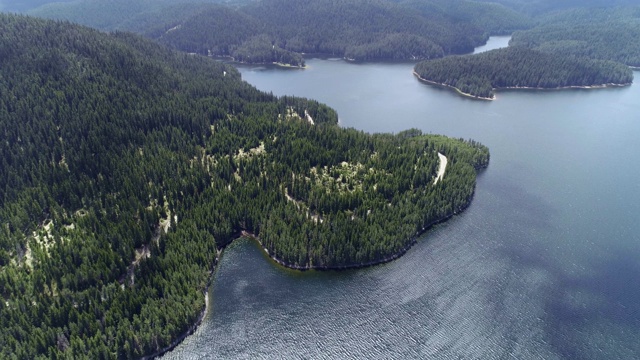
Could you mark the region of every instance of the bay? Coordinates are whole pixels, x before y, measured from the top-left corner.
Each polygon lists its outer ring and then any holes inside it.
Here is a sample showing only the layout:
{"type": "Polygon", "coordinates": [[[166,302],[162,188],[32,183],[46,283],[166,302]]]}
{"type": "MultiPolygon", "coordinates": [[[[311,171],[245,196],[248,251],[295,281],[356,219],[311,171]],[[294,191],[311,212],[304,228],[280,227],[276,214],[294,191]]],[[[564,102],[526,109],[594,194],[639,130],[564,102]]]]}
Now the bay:
{"type": "MultiPolygon", "coordinates": [[[[338,109],[341,125],[369,132],[397,132],[414,127],[426,132],[478,140],[491,148],[491,165],[479,175],[474,201],[464,213],[426,232],[408,254],[390,263],[365,269],[337,272],[300,272],[284,269],[271,262],[256,244],[248,240],[237,241],[226,249],[209,288],[210,309],[198,329],[164,359],[339,359],[345,358],[412,359],[640,359],[640,192],[640,141],[640,87],[635,84],[626,88],[550,91],[501,91],[493,102],[462,98],[451,91],[423,84],[411,75],[413,63],[347,63],[338,59],[310,59],[305,71],[264,67],[241,67],[242,77],[262,90],[317,99],[338,109]]],[[[492,38],[487,49],[507,45],[492,38]]]]}

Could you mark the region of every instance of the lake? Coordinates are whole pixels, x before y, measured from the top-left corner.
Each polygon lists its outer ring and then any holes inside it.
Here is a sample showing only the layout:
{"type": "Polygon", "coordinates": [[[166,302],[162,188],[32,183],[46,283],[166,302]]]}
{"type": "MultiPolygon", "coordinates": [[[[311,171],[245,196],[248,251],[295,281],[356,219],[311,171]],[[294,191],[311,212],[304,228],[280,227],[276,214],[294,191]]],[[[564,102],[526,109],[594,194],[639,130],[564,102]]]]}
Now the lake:
{"type": "MultiPolygon", "coordinates": [[[[426,232],[406,255],[395,261],[371,268],[338,272],[297,272],[277,266],[250,240],[237,241],[225,250],[209,291],[210,308],[200,328],[175,349],[165,355],[164,359],[309,359],[375,358],[385,359],[640,359],[640,150],[640,86],[607,89],[548,91],[499,91],[496,101],[483,101],[460,97],[452,91],[422,84],[412,74],[413,63],[347,63],[338,59],[309,59],[305,71],[264,67],[241,67],[243,78],[258,88],[279,95],[295,95],[318,99],[339,111],[340,125],[370,132],[395,132],[414,127],[426,132],[479,140],[491,149],[491,164],[479,176],[474,201],[464,213],[426,232]]],[[[492,38],[485,50],[506,45],[508,38],[492,38]]]]}

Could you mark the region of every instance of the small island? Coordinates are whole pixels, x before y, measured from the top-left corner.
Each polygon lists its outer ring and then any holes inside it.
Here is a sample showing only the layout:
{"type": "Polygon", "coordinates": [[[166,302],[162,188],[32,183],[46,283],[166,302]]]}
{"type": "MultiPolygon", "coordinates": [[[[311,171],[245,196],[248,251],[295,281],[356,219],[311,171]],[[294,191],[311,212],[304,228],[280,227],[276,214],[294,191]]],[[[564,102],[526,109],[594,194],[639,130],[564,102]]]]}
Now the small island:
{"type": "Polygon", "coordinates": [[[633,80],[633,73],[629,67],[615,62],[562,56],[543,52],[523,47],[509,47],[472,55],[446,57],[448,58],[419,62],[414,69],[415,75],[425,82],[454,88],[463,95],[487,100],[494,99],[494,89],[542,89],[589,88],[630,85],[633,80]]]}

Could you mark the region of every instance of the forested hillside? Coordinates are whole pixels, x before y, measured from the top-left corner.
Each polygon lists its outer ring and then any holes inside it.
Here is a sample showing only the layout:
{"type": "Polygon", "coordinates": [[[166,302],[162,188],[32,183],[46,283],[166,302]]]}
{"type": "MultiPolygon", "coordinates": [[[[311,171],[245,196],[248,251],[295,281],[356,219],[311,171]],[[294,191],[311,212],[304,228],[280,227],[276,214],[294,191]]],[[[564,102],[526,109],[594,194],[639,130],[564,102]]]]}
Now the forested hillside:
{"type": "Polygon", "coordinates": [[[468,24],[491,35],[506,35],[511,33],[516,30],[528,28],[532,26],[533,22],[531,18],[516,11],[494,2],[487,3],[465,0],[432,0],[428,1],[420,0],[394,0],[403,6],[418,11],[420,14],[429,18],[447,18],[454,22],[462,24],[468,24]]]}
{"type": "Polygon", "coordinates": [[[100,0],[78,0],[67,2],[51,2],[26,12],[30,15],[54,19],[65,20],[99,29],[108,31],[117,30],[128,30],[127,26],[137,27],[136,21],[142,21],[142,25],[154,27],[153,22],[160,22],[177,19],[183,14],[196,14],[198,9],[202,9],[202,5],[225,5],[234,6],[246,3],[253,0],[116,0],[105,1],[100,0]]]}
{"type": "Polygon", "coordinates": [[[45,358],[101,359],[140,357],[163,349],[192,326],[204,307],[204,292],[219,249],[245,231],[257,236],[273,257],[292,267],[343,267],[385,261],[405,251],[424,228],[463,209],[473,197],[476,170],[488,164],[488,149],[474,142],[423,135],[414,130],[394,135],[371,135],[338,127],[335,111],[310,99],[276,98],[242,82],[236,69],[203,57],[177,53],[133,35],[122,33],[107,34],[71,24],[0,14],[0,245],[0,358],[34,359],[45,358]],[[440,153],[449,158],[443,180],[435,182],[440,153]]]}
{"type": "Polygon", "coordinates": [[[233,6],[198,5],[198,12],[190,5],[168,5],[163,1],[156,2],[153,9],[146,9],[149,5],[147,1],[137,0],[124,2],[119,0],[107,4],[96,0],[85,0],[73,4],[50,5],[30,13],[37,16],[66,19],[106,30],[118,29],[139,32],[182,51],[233,57],[238,61],[254,63],[275,62],[301,66],[301,53],[326,53],[357,60],[406,59],[432,59],[445,55],[471,52],[475,46],[484,43],[490,34],[505,33],[530,27],[530,21],[525,17],[500,5],[461,0],[448,2],[441,0],[413,1],[361,0],[338,1],[330,0],[275,0],[232,2],[233,6]],[[245,6],[234,6],[244,2],[245,6]]]}
{"type": "Polygon", "coordinates": [[[541,19],[539,25],[528,31],[515,32],[510,45],[525,46],[549,53],[616,61],[631,66],[640,67],[640,7],[633,7],[604,8],[594,9],[577,9],[551,14],[541,19]]]}
{"type": "Polygon", "coordinates": [[[638,5],[638,0],[551,0],[477,0],[478,2],[489,3],[496,3],[501,4],[522,13],[535,16],[539,16],[556,11],[579,8],[595,9],[631,5],[638,5]]]}
{"type": "Polygon", "coordinates": [[[610,61],[594,60],[551,54],[522,47],[509,47],[474,55],[448,57],[443,59],[422,62],[416,65],[415,72],[423,80],[453,87],[462,93],[483,98],[494,98],[493,89],[500,88],[533,88],[548,89],[570,87],[600,86],[610,84],[621,85],[630,84],[633,79],[633,72],[626,66],[610,61]]]}
{"type": "Polygon", "coordinates": [[[413,35],[423,41],[435,45],[434,50],[430,47],[402,48],[412,45],[399,43],[395,45],[399,49],[412,54],[417,58],[429,58],[438,57],[448,53],[462,53],[471,51],[475,45],[486,39],[474,37],[477,33],[457,25],[445,18],[431,19],[420,15],[404,7],[384,1],[354,0],[341,2],[329,0],[314,1],[310,0],[268,0],[243,8],[247,13],[262,20],[268,29],[275,29],[274,35],[287,42],[287,47],[295,51],[311,53],[333,53],[351,58],[364,60],[375,56],[373,48],[377,48],[376,43],[384,42],[388,37],[397,34],[413,35]]]}
{"type": "Polygon", "coordinates": [[[156,27],[144,30],[144,35],[166,45],[183,51],[207,55],[230,56],[240,62],[253,63],[269,63],[273,62],[295,66],[304,66],[304,60],[301,54],[285,50],[274,42],[273,38],[263,33],[264,25],[259,20],[236,9],[219,6],[209,6],[194,14],[189,14],[160,28],[156,27]]]}

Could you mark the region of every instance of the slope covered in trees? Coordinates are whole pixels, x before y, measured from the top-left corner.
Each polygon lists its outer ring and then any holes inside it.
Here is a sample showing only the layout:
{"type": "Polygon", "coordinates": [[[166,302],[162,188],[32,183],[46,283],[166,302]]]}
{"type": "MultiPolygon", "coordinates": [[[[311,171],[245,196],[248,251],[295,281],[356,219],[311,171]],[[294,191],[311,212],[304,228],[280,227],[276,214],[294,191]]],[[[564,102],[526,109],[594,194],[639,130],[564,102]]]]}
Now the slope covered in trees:
{"type": "Polygon", "coordinates": [[[129,27],[136,28],[143,26],[153,27],[155,22],[162,23],[179,19],[186,14],[197,14],[199,10],[203,9],[202,5],[224,5],[233,7],[245,4],[254,0],[111,0],[107,1],[101,0],[75,0],[66,2],[48,1],[43,5],[26,11],[25,14],[53,19],[66,20],[76,23],[107,31],[120,30],[130,30],[129,27]]]}
{"type": "Polygon", "coordinates": [[[633,73],[628,67],[611,61],[593,60],[582,58],[576,58],[546,53],[522,47],[509,47],[474,55],[447,57],[447,58],[421,62],[415,66],[415,73],[423,80],[453,87],[462,93],[483,98],[494,98],[493,89],[500,88],[533,88],[548,89],[568,87],[602,86],[609,84],[623,85],[630,84],[633,79],[633,73]]]}
{"type": "Polygon", "coordinates": [[[632,5],[638,5],[637,0],[565,0],[561,1],[555,0],[477,0],[478,2],[489,3],[497,3],[513,9],[521,13],[528,14],[534,16],[541,16],[556,11],[580,8],[594,9],[612,7],[632,5]]]}
{"type": "Polygon", "coordinates": [[[456,23],[467,24],[481,30],[490,35],[501,35],[510,34],[516,30],[528,28],[532,26],[533,22],[531,18],[516,11],[494,2],[487,3],[465,0],[433,0],[429,1],[419,0],[394,0],[403,6],[418,11],[420,14],[429,18],[447,18],[456,23]]]}
{"type": "Polygon", "coordinates": [[[604,8],[596,9],[577,9],[551,14],[540,20],[540,24],[531,30],[515,32],[510,44],[516,46],[525,46],[549,53],[616,61],[631,66],[640,67],[640,7],[633,7],[604,8]]]}
{"type": "MultiPolygon", "coordinates": [[[[360,60],[366,60],[376,57],[371,48],[380,48],[379,44],[385,44],[386,39],[397,34],[412,35],[430,46],[410,47],[404,51],[411,53],[416,58],[431,58],[450,53],[462,53],[471,51],[475,45],[483,40],[474,38],[475,33],[453,23],[447,19],[429,19],[401,6],[385,1],[357,0],[344,1],[322,0],[317,1],[269,0],[248,6],[242,10],[261,20],[276,39],[286,43],[287,48],[297,52],[314,53],[330,53],[360,60]]],[[[411,46],[410,42],[404,46],[411,46]]]]}
{"type": "Polygon", "coordinates": [[[372,135],[337,127],[337,113],[316,101],[268,95],[241,81],[236,69],[203,57],[177,53],[133,35],[122,33],[107,34],[71,24],[0,14],[0,250],[0,358],[34,359],[45,358],[101,359],[138,357],[161,350],[190,328],[204,308],[204,292],[218,250],[244,231],[257,235],[272,256],[293,267],[343,267],[384,261],[407,250],[418,231],[463,209],[472,198],[477,169],[487,165],[488,149],[474,142],[422,135],[416,129],[395,135],[372,135]],[[434,184],[439,151],[449,159],[444,179],[434,184]]]}
{"type": "Polygon", "coordinates": [[[216,6],[207,6],[195,14],[188,13],[177,20],[173,20],[161,27],[156,26],[149,29],[143,29],[143,34],[164,44],[183,51],[207,55],[230,56],[240,62],[253,63],[278,63],[296,66],[304,66],[304,60],[301,54],[286,50],[274,42],[272,37],[263,33],[264,25],[257,19],[238,10],[230,7],[216,6]]]}
{"type": "Polygon", "coordinates": [[[70,5],[52,5],[38,9],[30,13],[37,16],[66,19],[106,30],[120,29],[138,32],[183,51],[234,57],[242,62],[284,62],[300,66],[301,53],[321,53],[337,55],[356,60],[405,59],[432,59],[445,55],[471,52],[474,47],[485,42],[489,34],[508,32],[529,27],[525,17],[500,5],[459,0],[452,3],[441,0],[414,1],[360,0],[339,1],[329,0],[268,0],[256,2],[246,1],[244,6],[198,6],[199,10],[194,11],[192,6],[168,6],[165,1],[154,2],[154,9],[142,11],[150,2],[140,0],[125,2],[118,0],[109,3],[110,11],[98,0],[86,0],[70,5]]]}
{"type": "MultiPolygon", "coordinates": [[[[328,0],[310,1],[270,0],[248,5],[236,11],[251,17],[258,25],[257,32],[263,34],[264,43],[275,48],[298,53],[324,53],[337,55],[356,60],[405,59],[426,59],[442,57],[447,54],[458,54],[472,51],[474,47],[486,41],[488,34],[496,32],[501,26],[500,21],[509,22],[516,29],[526,27],[520,16],[499,5],[478,5],[487,16],[483,17],[483,22],[474,23],[468,12],[467,2],[458,2],[459,7],[449,4],[444,6],[442,1],[429,1],[421,5],[405,2],[395,3],[388,1],[354,0],[340,2],[328,0]]],[[[216,44],[228,42],[228,37],[208,29],[216,28],[221,21],[214,16],[199,16],[182,22],[179,29],[163,35],[157,39],[182,50],[187,49],[185,40],[199,39],[197,43],[207,49],[215,49],[216,44]]]]}

